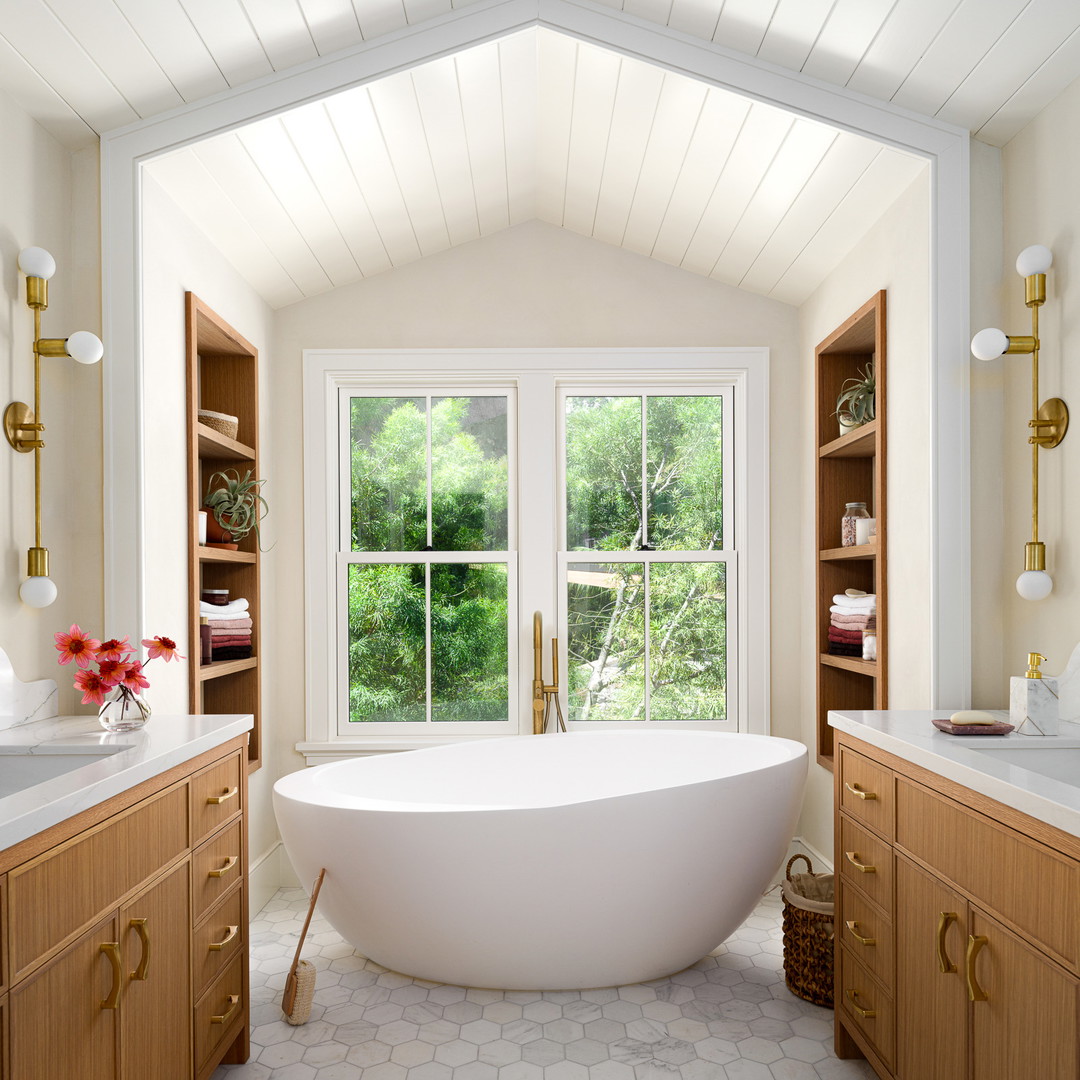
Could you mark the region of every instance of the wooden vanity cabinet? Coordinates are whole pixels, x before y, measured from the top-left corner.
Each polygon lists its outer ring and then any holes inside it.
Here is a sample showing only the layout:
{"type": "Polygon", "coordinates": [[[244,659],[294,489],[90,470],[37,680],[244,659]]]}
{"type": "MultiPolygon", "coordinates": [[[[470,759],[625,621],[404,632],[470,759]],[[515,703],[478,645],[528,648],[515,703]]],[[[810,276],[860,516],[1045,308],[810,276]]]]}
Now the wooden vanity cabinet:
{"type": "Polygon", "coordinates": [[[1012,1080],[1026,1076],[1074,1080],[1080,1076],[1080,934],[1075,915],[1080,904],[1080,841],[977,793],[839,733],[837,778],[836,1047],[840,1057],[866,1056],[880,1077],[895,1080],[1012,1080]],[[859,871],[858,865],[874,865],[874,872],[859,871]],[[874,879],[870,892],[862,879],[874,879]]]}
{"type": "Polygon", "coordinates": [[[8,978],[6,1009],[8,1066],[2,1080],[52,1080],[68,1076],[91,1080],[205,1080],[221,1061],[245,1062],[248,1055],[248,1007],[246,923],[246,737],[242,737],[0,853],[0,870],[6,870],[6,917],[1,945],[8,978]],[[203,961],[192,949],[212,944],[202,940],[204,913],[195,909],[206,872],[205,850],[225,851],[231,874],[228,890],[237,927],[230,957],[241,973],[233,988],[233,1010],[215,1020],[215,1040],[209,1051],[196,1028],[204,982],[193,973],[203,961]]]}

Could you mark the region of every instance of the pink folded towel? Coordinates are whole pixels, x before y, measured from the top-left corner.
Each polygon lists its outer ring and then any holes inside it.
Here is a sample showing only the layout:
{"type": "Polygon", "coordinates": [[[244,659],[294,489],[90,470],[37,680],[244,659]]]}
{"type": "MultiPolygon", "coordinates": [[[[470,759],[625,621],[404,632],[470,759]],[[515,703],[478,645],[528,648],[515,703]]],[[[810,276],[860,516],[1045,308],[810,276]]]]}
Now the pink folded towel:
{"type": "Polygon", "coordinates": [[[225,628],[249,628],[254,624],[251,618],[218,619],[214,618],[209,618],[208,623],[212,629],[225,628]]]}

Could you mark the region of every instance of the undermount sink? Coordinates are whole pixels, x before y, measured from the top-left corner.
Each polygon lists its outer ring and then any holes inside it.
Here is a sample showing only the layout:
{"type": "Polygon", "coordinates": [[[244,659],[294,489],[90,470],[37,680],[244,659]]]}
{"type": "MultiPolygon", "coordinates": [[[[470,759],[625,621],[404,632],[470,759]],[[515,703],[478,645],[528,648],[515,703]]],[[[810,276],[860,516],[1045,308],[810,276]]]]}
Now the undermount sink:
{"type": "Polygon", "coordinates": [[[1071,745],[1050,747],[1035,745],[989,746],[971,747],[975,752],[985,754],[993,760],[1007,763],[1074,786],[1080,786],[1080,748],[1074,740],[1069,740],[1071,745]]]}
{"type": "Polygon", "coordinates": [[[129,748],[126,744],[105,746],[95,744],[86,746],[69,746],[50,748],[39,746],[0,746],[0,799],[86,766],[129,748]]]}

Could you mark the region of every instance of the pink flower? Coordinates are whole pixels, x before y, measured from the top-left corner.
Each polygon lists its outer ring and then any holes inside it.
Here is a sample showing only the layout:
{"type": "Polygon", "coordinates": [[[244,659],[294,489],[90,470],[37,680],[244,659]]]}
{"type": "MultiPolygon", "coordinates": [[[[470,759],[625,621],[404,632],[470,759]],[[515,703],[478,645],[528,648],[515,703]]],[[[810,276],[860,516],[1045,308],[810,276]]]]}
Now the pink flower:
{"type": "Polygon", "coordinates": [[[97,673],[86,670],[81,670],[76,673],[74,683],[76,690],[81,690],[83,694],[82,703],[103,705],[106,693],[112,689],[110,685],[104,682],[97,673]]]}
{"type": "Polygon", "coordinates": [[[149,649],[149,659],[154,659],[160,656],[167,662],[173,659],[181,660],[185,658],[178,653],[176,643],[172,639],[162,636],[158,636],[150,639],[143,639],[141,644],[149,649]]]}
{"type": "Polygon", "coordinates": [[[73,659],[79,668],[85,669],[95,659],[97,651],[100,647],[100,642],[84,633],[77,624],[73,624],[67,634],[60,632],[54,634],[55,642],[55,647],[60,653],[58,664],[63,665],[70,664],[73,659]]]}
{"type": "Polygon", "coordinates": [[[97,650],[96,657],[98,661],[123,661],[136,652],[135,647],[130,644],[129,639],[126,635],[123,639],[109,639],[102,642],[97,650]]]}
{"type": "Polygon", "coordinates": [[[136,661],[128,666],[124,677],[121,681],[122,685],[134,693],[138,693],[143,689],[148,688],[150,684],[143,674],[143,666],[141,662],[136,661]]]}
{"type": "Polygon", "coordinates": [[[107,660],[103,659],[98,661],[99,677],[106,686],[114,687],[122,683],[128,672],[129,664],[116,660],[107,660]]]}

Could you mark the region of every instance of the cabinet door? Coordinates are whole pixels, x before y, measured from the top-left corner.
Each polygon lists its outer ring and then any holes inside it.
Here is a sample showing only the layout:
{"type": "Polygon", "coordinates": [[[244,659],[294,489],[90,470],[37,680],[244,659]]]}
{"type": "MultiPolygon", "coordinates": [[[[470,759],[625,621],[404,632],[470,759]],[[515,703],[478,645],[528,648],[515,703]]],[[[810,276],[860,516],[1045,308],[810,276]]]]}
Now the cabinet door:
{"type": "Polygon", "coordinates": [[[896,861],[896,901],[895,920],[897,1027],[897,1063],[900,1080],[957,1080],[967,1075],[967,998],[964,977],[967,913],[967,903],[942,882],[899,855],[896,861]]]}
{"type": "Polygon", "coordinates": [[[1080,1075],[1078,1012],[1080,1001],[1077,979],[1021,941],[995,921],[975,909],[963,967],[976,998],[972,1003],[972,1040],[973,1080],[1015,1080],[1019,1077],[1072,1078],[1080,1075]]]}
{"type": "Polygon", "coordinates": [[[120,911],[125,987],[120,1014],[121,1036],[121,1077],[125,1080],[187,1080],[191,1077],[190,912],[189,864],[186,860],[165,876],[158,879],[120,911]]]}
{"type": "Polygon", "coordinates": [[[117,1073],[117,1017],[124,979],[120,966],[116,917],[112,916],[93,927],[54,959],[10,993],[9,1006],[11,1076],[26,1080],[55,1080],[66,1077],[77,1077],[81,1080],[115,1080],[117,1073]]]}

